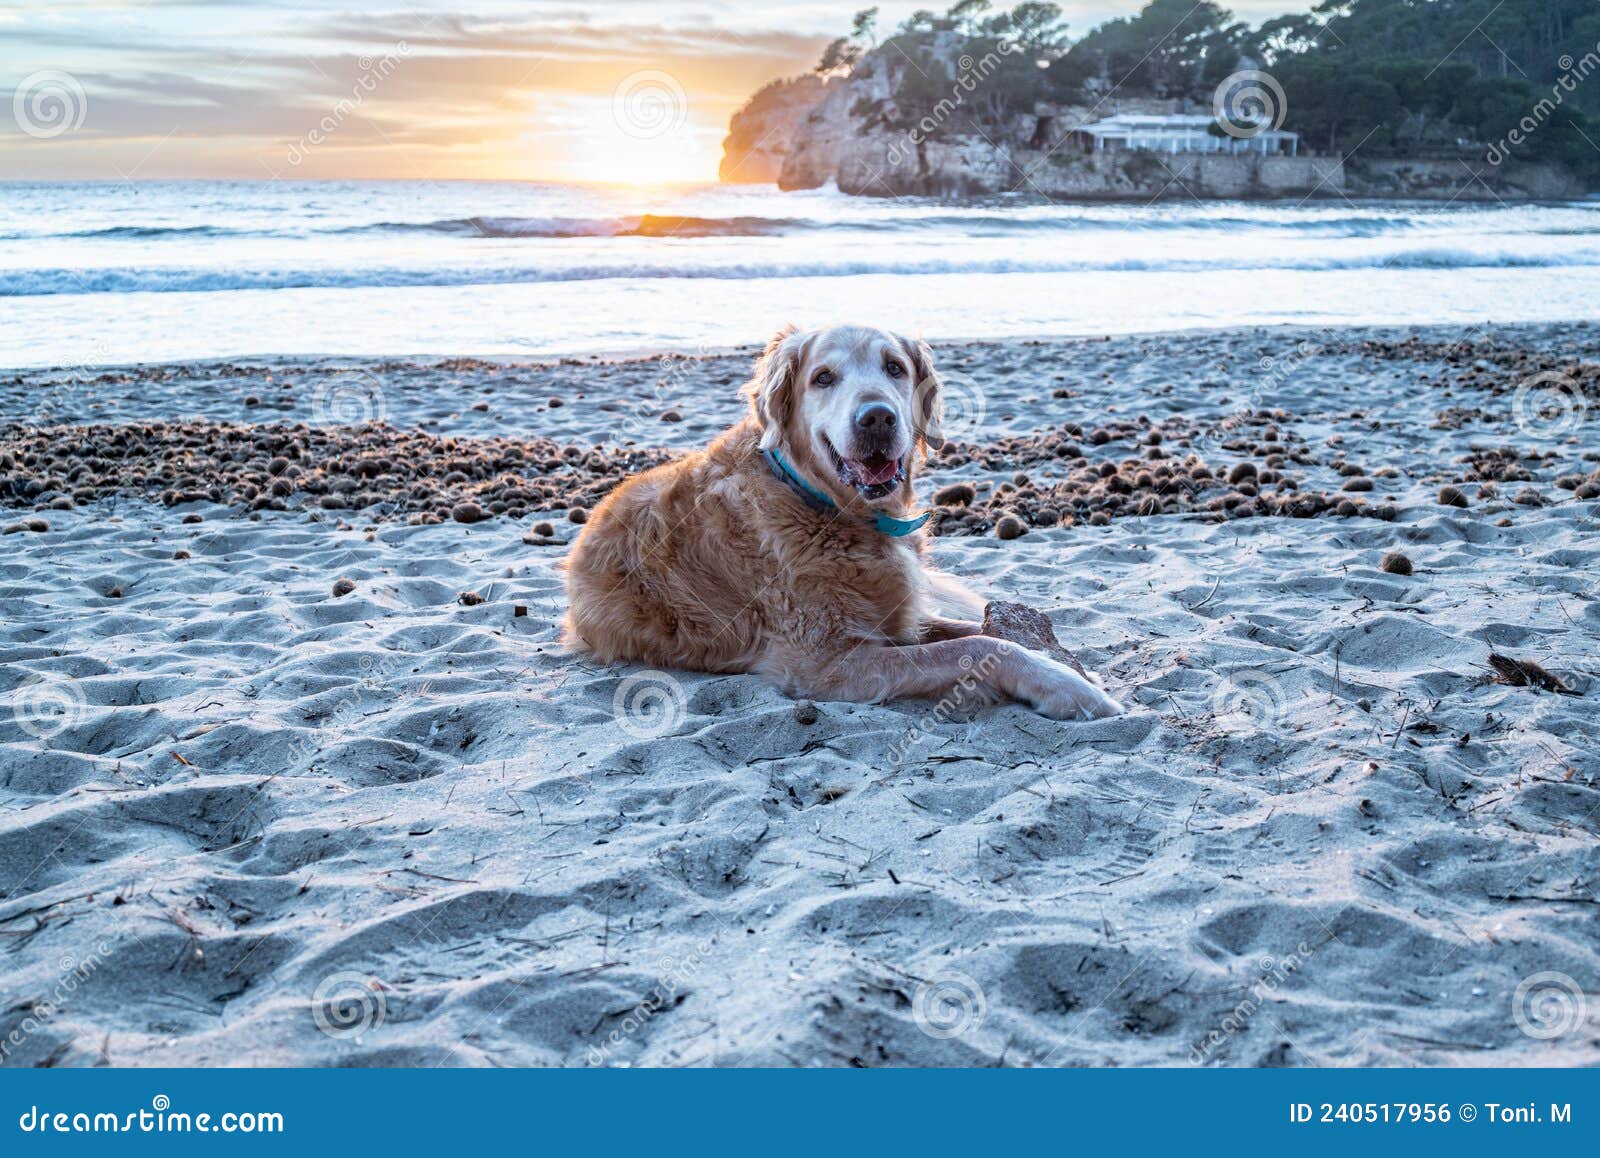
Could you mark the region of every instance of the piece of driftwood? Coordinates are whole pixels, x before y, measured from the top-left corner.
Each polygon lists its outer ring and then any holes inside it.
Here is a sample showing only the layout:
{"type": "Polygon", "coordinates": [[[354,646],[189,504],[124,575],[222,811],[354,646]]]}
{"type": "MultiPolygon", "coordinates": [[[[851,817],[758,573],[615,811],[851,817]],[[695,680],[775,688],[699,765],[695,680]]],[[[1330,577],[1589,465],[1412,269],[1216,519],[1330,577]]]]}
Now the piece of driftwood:
{"type": "Polygon", "coordinates": [[[1561,680],[1533,661],[1514,658],[1496,653],[1491,653],[1488,658],[1489,665],[1495,672],[1495,682],[1511,686],[1531,686],[1555,693],[1570,695],[1578,694],[1564,684],[1561,680]]]}
{"type": "Polygon", "coordinates": [[[986,605],[982,631],[986,635],[1010,641],[1045,654],[1071,667],[1087,679],[1088,674],[1073,654],[1059,643],[1049,620],[1044,614],[1023,604],[1005,601],[991,601],[986,605]]]}

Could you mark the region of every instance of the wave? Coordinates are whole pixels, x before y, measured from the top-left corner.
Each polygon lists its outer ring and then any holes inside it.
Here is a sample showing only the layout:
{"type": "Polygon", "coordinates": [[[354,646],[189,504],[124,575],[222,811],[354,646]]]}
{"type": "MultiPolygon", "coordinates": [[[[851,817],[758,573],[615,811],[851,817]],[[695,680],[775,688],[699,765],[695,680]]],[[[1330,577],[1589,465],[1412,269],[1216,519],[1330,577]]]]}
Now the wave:
{"type": "Polygon", "coordinates": [[[768,236],[805,228],[813,224],[802,219],[741,216],[722,218],[645,214],[637,216],[605,219],[577,218],[558,218],[474,217],[455,222],[432,223],[424,228],[463,226],[483,237],[515,238],[643,237],[672,238],[768,236]]]}
{"type": "Polygon", "coordinates": [[[82,230],[53,234],[22,234],[5,236],[35,238],[42,237],[144,240],[169,237],[239,236],[253,231],[203,225],[189,226],[119,226],[82,230]]]}
{"type": "Polygon", "coordinates": [[[625,262],[567,266],[358,267],[309,269],[259,268],[121,268],[13,270],[0,285],[0,297],[117,293],[215,292],[317,288],[436,287],[601,280],[699,278],[749,280],[884,275],[920,275],[1154,272],[1179,273],[1227,270],[1289,270],[1543,268],[1600,267],[1600,249],[1577,249],[1547,254],[1438,248],[1344,257],[1324,254],[1281,258],[1108,259],[853,260],[820,258],[812,261],[705,265],[625,262]]]}
{"type": "Polygon", "coordinates": [[[742,216],[723,218],[645,214],[610,218],[555,217],[541,218],[476,216],[415,222],[384,221],[317,228],[247,228],[210,225],[171,226],[155,225],[125,225],[60,232],[49,231],[0,233],[0,238],[26,240],[55,238],[121,240],[191,239],[209,237],[298,237],[412,233],[458,235],[471,237],[543,239],[629,237],[720,237],[765,236],[828,225],[803,219],[742,216]]]}
{"type": "MultiPolygon", "coordinates": [[[[1151,215],[1092,207],[1057,213],[975,207],[965,209],[919,210],[915,213],[833,218],[654,214],[602,217],[465,216],[418,221],[386,220],[319,226],[312,224],[266,227],[220,225],[123,225],[58,232],[47,230],[0,233],[0,238],[23,240],[62,238],[93,240],[185,240],[232,237],[310,238],[380,234],[444,235],[471,238],[548,240],[594,238],[729,238],[848,232],[937,234],[947,232],[976,236],[1099,232],[1280,233],[1335,237],[1370,237],[1424,228],[1438,219],[1425,208],[1323,215],[1274,216],[1270,209],[1256,213],[1182,214],[1151,215]]],[[[1505,228],[1505,232],[1575,235],[1594,234],[1596,229],[1585,220],[1567,225],[1505,228]]]]}

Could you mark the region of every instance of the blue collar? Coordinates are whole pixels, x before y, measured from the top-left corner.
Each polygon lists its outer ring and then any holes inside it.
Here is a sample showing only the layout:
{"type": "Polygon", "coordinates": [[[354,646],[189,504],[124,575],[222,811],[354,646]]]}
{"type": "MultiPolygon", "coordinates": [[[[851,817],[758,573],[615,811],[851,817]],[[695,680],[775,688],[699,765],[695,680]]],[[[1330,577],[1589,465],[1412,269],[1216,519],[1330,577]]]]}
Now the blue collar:
{"type": "MultiPolygon", "coordinates": [[[[789,486],[812,510],[822,513],[837,511],[837,506],[829,497],[803,480],[775,450],[768,449],[761,452],[775,475],[789,486]]],[[[923,527],[932,516],[932,511],[927,511],[913,519],[898,519],[882,513],[875,513],[873,523],[876,530],[891,537],[901,537],[915,532],[923,527]]]]}

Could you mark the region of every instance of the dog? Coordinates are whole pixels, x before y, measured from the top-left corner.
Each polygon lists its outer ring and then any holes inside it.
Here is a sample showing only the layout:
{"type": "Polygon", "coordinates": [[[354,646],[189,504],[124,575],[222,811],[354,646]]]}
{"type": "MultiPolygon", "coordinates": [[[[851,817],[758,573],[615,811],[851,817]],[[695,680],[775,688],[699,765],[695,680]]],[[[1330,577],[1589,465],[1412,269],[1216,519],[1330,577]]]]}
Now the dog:
{"type": "Polygon", "coordinates": [[[860,702],[941,697],[955,689],[1020,702],[1056,720],[1120,715],[1122,706],[1080,673],[1048,656],[981,633],[981,623],[942,615],[951,606],[982,607],[958,582],[924,564],[926,513],[917,515],[913,489],[919,460],[943,445],[941,383],[928,344],[861,326],[804,332],[788,327],[769,341],[746,388],[752,412],[703,449],[628,479],[594,509],[564,564],[569,602],[564,639],[600,660],[723,673],[761,673],[793,697],[860,702]]]}

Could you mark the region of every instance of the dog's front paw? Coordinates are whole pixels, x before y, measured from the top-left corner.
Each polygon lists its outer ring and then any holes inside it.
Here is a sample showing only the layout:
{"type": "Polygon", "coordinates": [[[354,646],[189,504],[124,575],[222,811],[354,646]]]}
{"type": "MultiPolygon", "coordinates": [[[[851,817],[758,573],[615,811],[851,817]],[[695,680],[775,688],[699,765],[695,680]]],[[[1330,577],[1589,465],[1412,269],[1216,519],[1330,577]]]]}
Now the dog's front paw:
{"type": "Polygon", "coordinates": [[[1086,717],[1090,719],[1108,718],[1122,715],[1127,712],[1127,708],[1121,703],[1097,688],[1098,695],[1093,703],[1086,708],[1086,717]]]}
{"type": "Polygon", "coordinates": [[[1048,668],[1027,690],[1026,701],[1037,711],[1053,719],[1072,720],[1107,718],[1124,714],[1127,709],[1089,680],[1063,665],[1047,660],[1048,668]]]}

